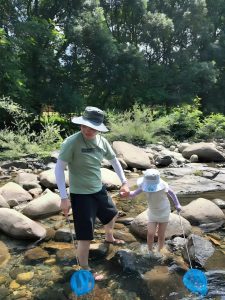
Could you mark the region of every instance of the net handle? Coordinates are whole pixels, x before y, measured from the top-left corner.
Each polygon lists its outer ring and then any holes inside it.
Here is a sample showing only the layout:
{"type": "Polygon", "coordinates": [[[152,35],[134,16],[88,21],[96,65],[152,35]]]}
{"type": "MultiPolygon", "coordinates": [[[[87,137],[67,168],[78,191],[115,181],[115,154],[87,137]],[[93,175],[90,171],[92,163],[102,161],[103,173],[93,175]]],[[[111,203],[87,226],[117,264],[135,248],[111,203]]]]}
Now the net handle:
{"type": "Polygon", "coordinates": [[[74,246],[75,254],[76,261],[77,265],[79,265],[80,267],[79,261],[77,255],[76,249],[76,245],[73,235],[71,225],[71,223],[68,216],[66,216],[66,219],[69,226],[69,229],[71,237],[72,242],[74,246]]]}
{"type": "MultiPolygon", "coordinates": [[[[190,266],[191,270],[193,268],[192,265],[189,252],[187,244],[187,241],[185,241],[185,247],[187,254],[190,266]]],[[[179,216],[180,224],[182,229],[182,233],[185,240],[186,240],[185,232],[184,229],[180,213],[180,211],[178,212],[179,216]]]]}

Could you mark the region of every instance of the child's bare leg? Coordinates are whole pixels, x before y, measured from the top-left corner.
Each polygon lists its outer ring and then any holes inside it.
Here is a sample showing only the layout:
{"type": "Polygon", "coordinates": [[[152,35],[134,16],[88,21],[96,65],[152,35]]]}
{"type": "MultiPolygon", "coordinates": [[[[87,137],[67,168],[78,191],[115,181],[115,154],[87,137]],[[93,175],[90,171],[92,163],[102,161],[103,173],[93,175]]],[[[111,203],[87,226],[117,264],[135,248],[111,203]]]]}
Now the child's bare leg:
{"type": "Polygon", "coordinates": [[[164,247],[165,239],[165,234],[168,223],[169,222],[164,222],[166,223],[159,223],[158,226],[158,251],[159,251],[164,247]]]}
{"type": "Polygon", "coordinates": [[[154,242],[154,238],[157,226],[157,223],[153,222],[149,222],[147,226],[148,231],[147,234],[147,242],[149,251],[152,251],[153,244],[154,242]]]}

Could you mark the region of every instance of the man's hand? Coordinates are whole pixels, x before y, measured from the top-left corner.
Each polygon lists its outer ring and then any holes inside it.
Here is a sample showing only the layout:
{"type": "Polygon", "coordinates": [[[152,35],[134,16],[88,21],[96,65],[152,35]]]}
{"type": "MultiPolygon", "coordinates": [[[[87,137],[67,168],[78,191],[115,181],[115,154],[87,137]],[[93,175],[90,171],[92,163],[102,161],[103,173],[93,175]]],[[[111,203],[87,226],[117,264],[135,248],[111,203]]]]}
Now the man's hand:
{"type": "Polygon", "coordinates": [[[122,184],[122,185],[120,189],[120,195],[125,198],[125,197],[129,197],[130,193],[129,187],[127,183],[126,183],[122,184]]]}
{"type": "Polygon", "coordinates": [[[66,218],[67,216],[68,218],[68,213],[71,206],[71,204],[70,199],[63,199],[62,201],[61,199],[61,204],[60,206],[66,218]]]}
{"type": "Polygon", "coordinates": [[[182,211],[182,207],[180,206],[178,207],[176,207],[177,212],[180,213],[182,211]]]}

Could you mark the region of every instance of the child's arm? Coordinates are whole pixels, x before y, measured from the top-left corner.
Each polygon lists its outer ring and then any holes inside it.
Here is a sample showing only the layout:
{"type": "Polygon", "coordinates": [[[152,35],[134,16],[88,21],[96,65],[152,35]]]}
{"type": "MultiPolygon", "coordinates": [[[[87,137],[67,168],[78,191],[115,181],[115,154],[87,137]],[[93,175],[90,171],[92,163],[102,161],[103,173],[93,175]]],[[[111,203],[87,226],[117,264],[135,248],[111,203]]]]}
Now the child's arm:
{"type": "MultiPolygon", "coordinates": [[[[133,191],[130,191],[129,196],[131,198],[133,198],[138,195],[142,192],[142,189],[140,188],[137,189],[133,191]]],[[[125,197],[122,192],[121,194],[120,192],[121,197],[125,197]]]]}
{"type": "Polygon", "coordinates": [[[168,190],[168,194],[171,198],[173,201],[178,212],[181,211],[181,206],[178,199],[176,195],[170,187],[168,190]]]}
{"type": "Polygon", "coordinates": [[[142,193],[142,189],[140,188],[137,189],[133,191],[130,191],[130,197],[133,198],[141,193],[142,193]]]}

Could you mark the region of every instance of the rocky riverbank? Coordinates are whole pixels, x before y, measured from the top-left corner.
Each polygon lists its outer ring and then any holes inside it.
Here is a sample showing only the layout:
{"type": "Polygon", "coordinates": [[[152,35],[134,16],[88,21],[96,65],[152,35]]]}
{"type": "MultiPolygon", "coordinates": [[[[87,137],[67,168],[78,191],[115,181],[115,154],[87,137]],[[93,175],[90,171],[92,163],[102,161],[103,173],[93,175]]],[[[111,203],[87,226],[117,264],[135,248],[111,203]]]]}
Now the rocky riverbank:
{"type": "MultiPolygon", "coordinates": [[[[71,236],[69,228],[60,210],[60,199],[57,193],[56,183],[53,170],[57,154],[43,161],[30,157],[15,161],[2,162],[0,172],[0,229],[2,233],[0,247],[0,265],[1,269],[0,284],[0,299],[73,299],[69,284],[69,278],[76,268],[75,249],[71,242],[71,236]]],[[[225,229],[224,225],[225,197],[225,164],[222,144],[202,143],[191,145],[185,144],[166,149],[161,145],[153,145],[144,149],[122,142],[114,142],[113,146],[127,174],[130,186],[135,186],[137,178],[145,168],[156,167],[160,169],[161,175],[170,185],[177,194],[183,206],[181,216],[192,260],[195,265],[205,270],[209,279],[209,288],[208,299],[221,299],[225,294],[224,280],[225,276],[225,229]]],[[[120,213],[115,229],[115,236],[126,241],[126,246],[105,245],[102,225],[98,224],[96,230],[96,238],[91,247],[91,266],[106,273],[106,281],[95,285],[93,299],[181,299],[191,297],[183,286],[181,279],[184,273],[189,267],[184,246],[185,240],[182,234],[179,217],[174,211],[171,215],[167,232],[167,246],[165,255],[149,257],[146,248],[146,202],[142,195],[134,199],[120,199],[117,194],[120,183],[116,175],[105,160],[102,166],[102,180],[111,194],[119,209],[120,213]],[[161,288],[162,283],[165,288],[161,288]]]]}

